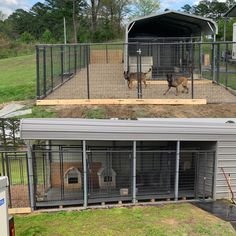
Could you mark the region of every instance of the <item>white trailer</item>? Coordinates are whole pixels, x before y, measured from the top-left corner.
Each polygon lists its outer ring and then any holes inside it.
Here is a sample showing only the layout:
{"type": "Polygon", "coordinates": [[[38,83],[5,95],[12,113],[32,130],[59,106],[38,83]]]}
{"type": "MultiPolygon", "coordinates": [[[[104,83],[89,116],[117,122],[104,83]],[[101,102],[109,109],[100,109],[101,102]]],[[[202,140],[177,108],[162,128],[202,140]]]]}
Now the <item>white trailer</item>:
{"type": "Polygon", "coordinates": [[[8,178],[6,177],[0,177],[0,223],[1,221],[0,234],[2,236],[9,236],[9,224],[8,207],[7,191],[8,187],[8,178]]]}

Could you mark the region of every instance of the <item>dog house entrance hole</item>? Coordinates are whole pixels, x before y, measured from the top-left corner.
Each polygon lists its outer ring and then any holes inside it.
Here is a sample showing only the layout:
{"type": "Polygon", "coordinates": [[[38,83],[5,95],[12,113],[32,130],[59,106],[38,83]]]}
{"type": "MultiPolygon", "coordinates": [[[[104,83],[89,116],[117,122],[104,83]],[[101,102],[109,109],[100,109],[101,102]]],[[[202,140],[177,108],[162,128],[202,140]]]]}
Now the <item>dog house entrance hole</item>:
{"type": "Polygon", "coordinates": [[[77,168],[71,167],[73,168],[68,169],[67,173],[66,174],[66,179],[68,184],[78,184],[79,182],[79,174],[80,174],[77,168]]]}

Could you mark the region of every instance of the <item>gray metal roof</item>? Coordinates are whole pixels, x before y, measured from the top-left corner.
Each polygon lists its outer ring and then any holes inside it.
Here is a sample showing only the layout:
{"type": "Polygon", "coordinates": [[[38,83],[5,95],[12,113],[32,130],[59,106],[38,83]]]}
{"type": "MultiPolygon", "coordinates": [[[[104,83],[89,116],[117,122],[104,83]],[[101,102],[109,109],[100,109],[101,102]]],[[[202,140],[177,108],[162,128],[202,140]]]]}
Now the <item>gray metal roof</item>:
{"type": "Polygon", "coordinates": [[[21,119],[20,134],[21,138],[27,140],[118,140],[147,140],[184,140],[201,141],[236,140],[236,124],[213,122],[214,121],[208,122],[190,120],[188,121],[179,119],[175,121],[161,121],[129,120],[100,120],[78,119],[54,119],[21,119]]]}
{"type": "Polygon", "coordinates": [[[224,17],[236,17],[236,4],[224,14],[224,17]]]}
{"type": "Polygon", "coordinates": [[[151,34],[155,34],[160,37],[176,36],[198,36],[202,33],[209,34],[218,34],[218,27],[216,22],[211,19],[182,12],[170,10],[162,13],[150,15],[132,20],[127,26],[126,33],[128,37],[132,37],[138,34],[144,34],[150,32],[151,34]]]}

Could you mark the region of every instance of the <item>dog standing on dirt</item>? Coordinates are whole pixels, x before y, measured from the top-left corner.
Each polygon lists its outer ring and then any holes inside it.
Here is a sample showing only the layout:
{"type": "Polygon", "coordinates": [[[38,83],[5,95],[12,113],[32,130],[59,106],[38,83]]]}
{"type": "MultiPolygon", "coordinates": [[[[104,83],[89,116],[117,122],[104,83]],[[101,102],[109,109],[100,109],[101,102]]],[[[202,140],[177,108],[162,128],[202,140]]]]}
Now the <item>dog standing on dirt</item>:
{"type": "MultiPolygon", "coordinates": [[[[128,70],[126,73],[124,70],[124,76],[125,80],[127,80],[129,90],[130,89],[134,88],[133,87],[133,83],[134,81],[138,81],[139,77],[138,79],[138,73],[136,72],[129,73],[128,70]]],[[[150,72],[151,72],[152,68],[151,68],[146,72],[145,73],[143,72],[140,73],[141,82],[144,84],[145,88],[147,87],[146,79],[146,75],[150,72]]]]}
{"type": "Polygon", "coordinates": [[[182,76],[178,77],[174,77],[173,74],[168,73],[166,76],[167,76],[168,88],[165,92],[164,95],[166,95],[169,90],[173,87],[176,88],[176,97],[178,94],[178,88],[181,84],[183,88],[182,93],[184,93],[186,91],[187,94],[189,91],[188,86],[187,88],[188,81],[187,77],[182,76]]]}

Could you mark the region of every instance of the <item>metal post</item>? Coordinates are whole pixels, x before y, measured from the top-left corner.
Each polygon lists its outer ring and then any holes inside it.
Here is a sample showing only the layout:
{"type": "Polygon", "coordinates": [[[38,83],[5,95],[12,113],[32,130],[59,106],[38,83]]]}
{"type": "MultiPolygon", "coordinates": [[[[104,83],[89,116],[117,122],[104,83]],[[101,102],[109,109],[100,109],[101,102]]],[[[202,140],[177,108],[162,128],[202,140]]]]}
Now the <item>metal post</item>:
{"type": "Polygon", "coordinates": [[[8,157],[7,153],[5,153],[5,157],[6,169],[7,174],[9,183],[8,188],[9,202],[9,206],[11,209],[12,205],[12,201],[11,192],[12,178],[10,169],[9,165],[10,165],[9,161],[9,157],[8,157]]]}
{"type": "Polygon", "coordinates": [[[65,47],[61,46],[61,83],[63,83],[64,77],[63,79],[64,71],[64,48],[65,47]]]}
{"type": "Polygon", "coordinates": [[[87,91],[88,99],[90,99],[90,91],[89,76],[89,48],[87,44],[86,49],[86,59],[87,73],[87,91]]]}
{"type": "Polygon", "coordinates": [[[69,44],[68,47],[68,58],[69,56],[68,61],[68,70],[70,76],[70,71],[71,67],[70,69],[71,65],[71,49],[69,44]]]}
{"type": "Polygon", "coordinates": [[[84,207],[87,208],[88,203],[88,199],[87,184],[87,159],[86,146],[86,142],[87,141],[83,140],[83,167],[84,181],[83,186],[84,184],[84,207]]]}
{"type": "Polygon", "coordinates": [[[133,141],[133,170],[132,181],[133,187],[132,185],[133,195],[132,200],[135,205],[136,201],[136,141],[133,141]]]}
{"type": "Polygon", "coordinates": [[[44,46],[43,51],[43,87],[44,97],[46,97],[46,92],[47,94],[46,87],[47,87],[46,80],[46,49],[44,46]]]}
{"type": "Polygon", "coordinates": [[[176,162],[175,177],[175,201],[179,200],[178,199],[179,183],[179,168],[180,152],[180,141],[177,141],[176,154],[176,162]]]}
{"type": "Polygon", "coordinates": [[[212,51],[212,79],[214,83],[216,80],[216,74],[215,71],[216,73],[215,68],[215,47],[216,35],[213,35],[212,51]]]}
{"type": "Polygon", "coordinates": [[[40,81],[39,68],[40,64],[39,66],[39,48],[40,47],[36,46],[36,74],[37,78],[36,76],[37,82],[37,98],[40,98],[41,94],[40,93],[40,81]]]}
{"type": "Polygon", "coordinates": [[[141,51],[140,53],[139,62],[140,60],[139,69],[139,78],[138,83],[139,81],[139,86],[140,98],[142,98],[142,83],[141,79],[142,67],[142,62],[141,51]]]}
{"type": "Polygon", "coordinates": [[[141,95],[140,87],[141,77],[141,70],[140,72],[141,64],[140,66],[141,62],[141,51],[139,47],[139,43],[137,43],[136,47],[137,51],[136,49],[137,57],[137,97],[139,98],[143,97],[141,95]]]}
{"type": "Polygon", "coordinates": [[[51,91],[52,91],[54,87],[53,74],[53,48],[51,45],[50,50],[51,64],[51,91]]]}
{"type": "Polygon", "coordinates": [[[28,158],[27,159],[28,175],[28,179],[29,183],[28,182],[29,187],[30,203],[31,208],[33,211],[35,206],[34,203],[34,182],[33,167],[32,152],[31,148],[30,141],[26,141],[27,149],[27,154],[28,158]]]}
{"type": "Polygon", "coordinates": [[[202,78],[202,57],[203,53],[202,46],[202,40],[203,42],[202,38],[203,38],[201,34],[201,37],[199,47],[199,70],[201,80],[202,78]]]}
{"type": "Polygon", "coordinates": [[[226,43],[225,59],[225,74],[226,72],[225,79],[225,85],[227,89],[228,85],[228,43],[226,43]]]}
{"type": "Polygon", "coordinates": [[[106,43],[106,62],[108,65],[108,47],[106,43]]]}
{"type": "Polygon", "coordinates": [[[193,42],[191,38],[191,98],[194,99],[194,80],[193,76],[194,70],[193,72],[194,61],[194,57],[193,42]]]}
{"type": "Polygon", "coordinates": [[[220,76],[220,57],[221,59],[220,50],[220,44],[217,44],[217,54],[216,61],[217,59],[216,68],[217,70],[216,79],[218,85],[220,81],[219,82],[220,76]]]}
{"type": "Polygon", "coordinates": [[[76,74],[77,70],[77,45],[75,45],[74,48],[74,74],[76,74]]]}

